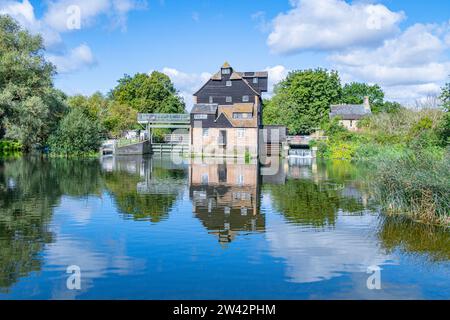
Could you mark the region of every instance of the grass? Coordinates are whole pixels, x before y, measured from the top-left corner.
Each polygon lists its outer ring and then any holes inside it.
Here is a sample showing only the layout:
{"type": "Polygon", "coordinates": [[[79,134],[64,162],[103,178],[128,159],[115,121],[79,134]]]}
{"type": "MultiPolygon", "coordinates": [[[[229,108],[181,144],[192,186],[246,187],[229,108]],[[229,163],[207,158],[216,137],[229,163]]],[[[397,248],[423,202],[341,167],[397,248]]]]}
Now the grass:
{"type": "Polygon", "coordinates": [[[398,158],[389,158],[379,162],[376,167],[376,173],[373,182],[376,193],[382,205],[384,212],[389,215],[405,215],[415,220],[431,224],[450,225],[450,156],[448,152],[443,158],[427,152],[416,154],[409,152],[398,158]]]}

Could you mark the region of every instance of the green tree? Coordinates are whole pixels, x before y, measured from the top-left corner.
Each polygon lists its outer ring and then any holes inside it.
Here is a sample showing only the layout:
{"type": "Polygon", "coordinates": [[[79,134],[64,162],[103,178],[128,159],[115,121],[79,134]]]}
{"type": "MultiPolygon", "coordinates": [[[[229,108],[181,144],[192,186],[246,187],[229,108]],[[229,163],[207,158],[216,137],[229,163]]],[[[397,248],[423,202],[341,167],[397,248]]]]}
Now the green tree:
{"type": "Polygon", "coordinates": [[[73,109],[77,108],[82,110],[84,114],[92,120],[102,120],[105,116],[107,114],[107,110],[109,106],[110,101],[106,98],[99,92],[97,92],[90,96],[76,95],[68,98],[67,103],[69,107],[73,109]]]}
{"type": "Polygon", "coordinates": [[[50,133],[56,126],[65,109],[63,94],[53,88],[52,78],[55,73],[55,67],[44,59],[44,48],[42,38],[31,34],[20,27],[18,23],[8,16],[0,15],[0,138],[4,137],[20,141],[27,149],[36,144],[43,144],[50,133]]]}
{"type": "Polygon", "coordinates": [[[148,113],[181,113],[185,112],[185,105],[182,99],[177,94],[175,87],[168,76],[160,72],[154,71],[150,75],[139,73],[132,77],[126,75],[118,81],[119,84],[112,90],[111,95],[113,99],[121,104],[126,105],[131,107],[139,112],[148,113]]]}
{"type": "Polygon", "coordinates": [[[286,79],[279,83],[275,89],[275,96],[266,104],[263,114],[263,119],[265,124],[277,124],[286,125],[290,134],[309,133],[313,132],[329,114],[330,104],[337,103],[341,100],[342,90],[338,73],[335,71],[329,71],[325,69],[317,69],[315,70],[305,70],[290,72],[286,79]]]}
{"type": "Polygon", "coordinates": [[[104,126],[112,136],[117,137],[125,130],[134,128],[137,123],[137,111],[134,109],[128,106],[115,101],[111,101],[108,106],[105,118],[102,121],[104,126]]]}
{"type": "Polygon", "coordinates": [[[450,111],[450,81],[449,83],[445,83],[447,84],[442,88],[442,92],[441,93],[440,98],[442,101],[444,108],[448,111],[450,111]]]}
{"type": "Polygon", "coordinates": [[[97,120],[92,120],[86,116],[82,110],[78,109],[73,109],[62,119],[58,128],[54,134],[53,133],[49,139],[49,144],[52,152],[57,154],[72,155],[83,154],[97,151],[104,137],[103,128],[97,120]]]}
{"type": "Polygon", "coordinates": [[[384,104],[384,93],[379,85],[370,85],[363,83],[352,82],[344,85],[342,92],[342,103],[349,104],[362,104],[364,101],[364,97],[368,95],[372,111],[375,113],[382,109],[384,104]]]}

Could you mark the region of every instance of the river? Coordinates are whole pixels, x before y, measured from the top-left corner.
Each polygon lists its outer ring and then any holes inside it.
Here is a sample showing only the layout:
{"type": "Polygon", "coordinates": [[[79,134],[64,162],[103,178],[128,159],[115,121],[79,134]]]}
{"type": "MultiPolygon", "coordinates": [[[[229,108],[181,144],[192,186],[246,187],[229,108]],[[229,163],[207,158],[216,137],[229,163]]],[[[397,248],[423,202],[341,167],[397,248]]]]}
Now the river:
{"type": "Polygon", "coordinates": [[[131,157],[76,160],[24,157],[12,159],[0,159],[0,299],[450,299],[450,230],[382,216],[367,183],[371,168],[343,162],[316,163],[310,160],[282,161],[270,170],[253,163],[238,163],[234,160],[218,161],[213,159],[172,161],[168,158],[131,157]],[[67,285],[75,267],[80,285],[75,288],[67,285]]]}

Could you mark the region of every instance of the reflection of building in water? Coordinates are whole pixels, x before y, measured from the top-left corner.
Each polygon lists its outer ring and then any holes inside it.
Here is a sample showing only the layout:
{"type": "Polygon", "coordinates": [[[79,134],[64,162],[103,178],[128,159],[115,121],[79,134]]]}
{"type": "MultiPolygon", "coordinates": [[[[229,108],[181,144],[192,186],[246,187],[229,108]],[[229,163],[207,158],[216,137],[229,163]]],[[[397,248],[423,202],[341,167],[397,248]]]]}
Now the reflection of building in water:
{"type": "Polygon", "coordinates": [[[259,213],[259,177],[257,164],[247,164],[223,163],[221,164],[192,164],[190,170],[190,195],[193,205],[193,211],[207,229],[213,234],[217,235],[220,242],[229,242],[235,238],[237,232],[245,231],[252,232],[265,230],[265,217],[259,213]]]}
{"type": "Polygon", "coordinates": [[[172,160],[161,157],[145,157],[140,155],[138,156],[119,156],[103,157],[101,162],[103,170],[107,172],[120,172],[127,173],[134,176],[139,180],[136,184],[136,191],[140,194],[169,194],[178,195],[183,193],[185,189],[185,180],[183,179],[187,173],[187,163],[175,164],[172,160]]]}

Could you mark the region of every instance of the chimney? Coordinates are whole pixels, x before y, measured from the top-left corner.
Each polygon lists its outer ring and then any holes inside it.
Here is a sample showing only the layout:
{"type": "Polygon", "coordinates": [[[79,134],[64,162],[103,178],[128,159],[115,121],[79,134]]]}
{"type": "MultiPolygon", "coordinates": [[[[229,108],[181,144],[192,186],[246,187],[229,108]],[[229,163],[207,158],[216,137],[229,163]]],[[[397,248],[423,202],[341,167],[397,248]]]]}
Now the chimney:
{"type": "Polygon", "coordinates": [[[364,103],[363,101],[364,108],[365,110],[370,112],[371,110],[369,99],[369,97],[367,96],[364,97],[364,103]]]}

